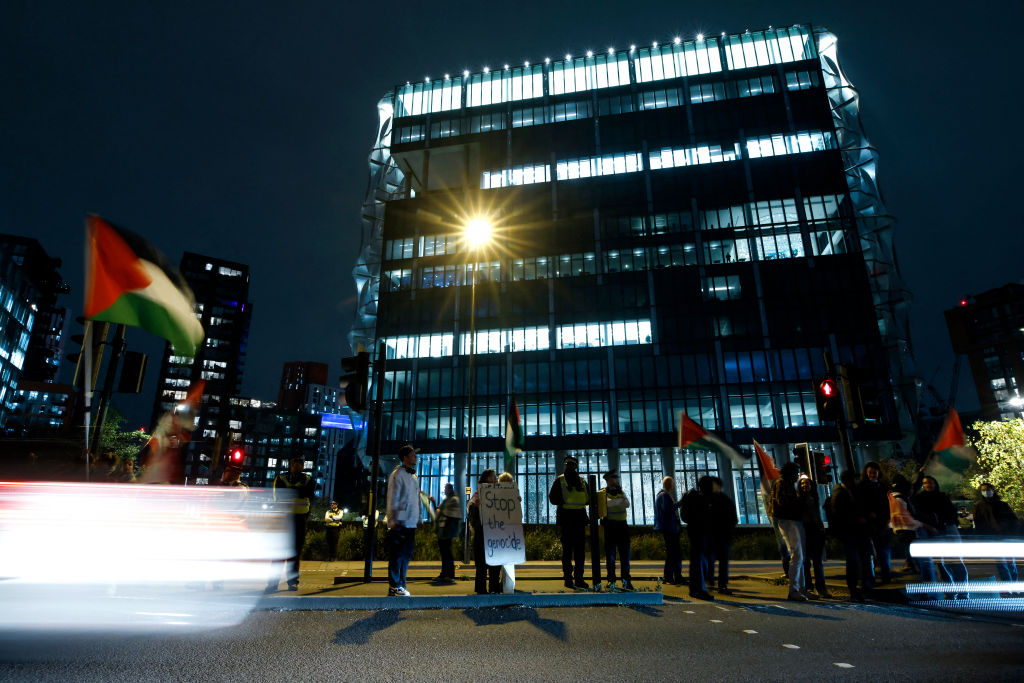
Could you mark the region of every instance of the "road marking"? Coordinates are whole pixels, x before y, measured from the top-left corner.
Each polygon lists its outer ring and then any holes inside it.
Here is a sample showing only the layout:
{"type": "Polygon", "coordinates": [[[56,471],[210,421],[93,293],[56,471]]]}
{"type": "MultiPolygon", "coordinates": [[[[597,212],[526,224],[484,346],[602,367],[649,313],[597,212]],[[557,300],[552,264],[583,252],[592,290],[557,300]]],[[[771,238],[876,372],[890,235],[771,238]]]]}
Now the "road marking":
{"type": "Polygon", "coordinates": [[[712,623],[723,623],[722,620],[714,619],[710,619],[712,620],[708,620],[712,623]]]}
{"type": "Polygon", "coordinates": [[[684,610],[685,613],[690,614],[695,614],[695,611],[691,610],[684,610]]]}
{"type": "Polygon", "coordinates": [[[742,631],[747,634],[758,634],[758,632],[756,630],[746,629],[742,631]]]}
{"type": "Polygon", "coordinates": [[[716,605],[716,608],[726,612],[731,611],[726,608],[718,605],[716,605]]]}
{"type": "Polygon", "coordinates": [[[847,663],[840,662],[836,662],[835,665],[836,666],[840,668],[850,669],[854,668],[854,665],[847,663]]]}
{"type": "Polygon", "coordinates": [[[785,643],[782,645],[784,648],[791,649],[800,649],[800,646],[794,644],[785,643]]]}

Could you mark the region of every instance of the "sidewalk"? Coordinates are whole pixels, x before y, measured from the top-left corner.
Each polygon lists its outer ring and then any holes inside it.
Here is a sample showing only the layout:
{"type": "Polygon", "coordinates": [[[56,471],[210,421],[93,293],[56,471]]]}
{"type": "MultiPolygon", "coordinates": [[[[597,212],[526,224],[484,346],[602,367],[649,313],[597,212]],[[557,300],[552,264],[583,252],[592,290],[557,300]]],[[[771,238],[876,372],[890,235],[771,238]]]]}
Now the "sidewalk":
{"type": "MultiPolygon", "coordinates": [[[[437,585],[430,582],[440,571],[440,562],[414,562],[410,564],[407,587],[413,598],[387,597],[387,562],[373,562],[373,578],[368,583],[363,580],[363,561],[322,562],[305,560],[301,565],[299,591],[286,591],[284,581],[279,591],[265,597],[259,605],[265,609],[411,609],[489,607],[524,605],[536,607],[568,606],[661,604],[665,601],[692,601],[687,586],[663,585],[658,581],[664,564],[659,561],[641,561],[632,563],[633,584],[636,590],[632,592],[608,591],[605,583],[600,591],[569,591],[562,583],[560,562],[531,561],[516,567],[516,592],[512,595],[475,595],[474,590],[474,566],[456,563],[456,585],[437,585]]],[[[786,600],[788,588],[779,560],[765,561],[737,561],[730,564],[730,595],[718,595],[722,600],[741,603],[772,603],[786,600]]],[[[826,567],[827,588],[835,599],[846,600],[847,596],[843,562],[827,562],[826,567]]],[[[905,602],[902,590],[906,581],[915,581],[917,576],[897,574],[893,581],[874,597],[884,602],[905,602]]],[[[585,579],[591,584],[590,566],[588,561],[585,579]]]]}

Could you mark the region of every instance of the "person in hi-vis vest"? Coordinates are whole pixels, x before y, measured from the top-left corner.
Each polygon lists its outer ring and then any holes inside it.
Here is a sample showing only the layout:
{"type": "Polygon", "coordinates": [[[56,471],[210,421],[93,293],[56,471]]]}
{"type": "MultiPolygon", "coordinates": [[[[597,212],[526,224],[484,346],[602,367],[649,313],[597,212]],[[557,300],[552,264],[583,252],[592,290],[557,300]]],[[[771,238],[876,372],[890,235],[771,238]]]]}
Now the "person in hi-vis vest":
{"type": "MultiPolygon", "coordinates": [[[[289,469],[287,473],[278,473],[273,482],[274,499],[278,498],[278,492],[288,488],[294,491],[295,496],[292,500],[291,511],[294,533],[294,555],[286,560],[288,591],[298,591],[301,554],[305,540],[307,521],[310,510],[310,499],[314,493],[315,483],[311,476],[303,472],[304,458],[301,454],[289,459],[289,469]]],[[[278,581],[272,578],[267,587],[269,593],[277,589],[278,581]]]]}
{"type": "Polygon", "coordinates": [[[572,589],[589,589],[589,585],[584,581],[585,543],[585,530],[589,520],[586,509],[590,501],[587,485],[578,472],[578,460],[572,456],[567,456],[564,461],[563,474],[559,475],[553,484],[549,493],[549,502],[557,507],[556,522],[561,529],[563,579],[566,587],[572,589]]]}
{"type": "Polygon", "coordinates": [[[617,471],[610,471],[603,476],[607,486],[598,492],[598,508],[604,530],[607,574],[610,588],[616,588],[616,555],[621,563],[623,586],[623,590],[633,590],[630,573],[630,535],[627,520],[627,510],[631,504],[620,485],[620,479],[617,471]]]}

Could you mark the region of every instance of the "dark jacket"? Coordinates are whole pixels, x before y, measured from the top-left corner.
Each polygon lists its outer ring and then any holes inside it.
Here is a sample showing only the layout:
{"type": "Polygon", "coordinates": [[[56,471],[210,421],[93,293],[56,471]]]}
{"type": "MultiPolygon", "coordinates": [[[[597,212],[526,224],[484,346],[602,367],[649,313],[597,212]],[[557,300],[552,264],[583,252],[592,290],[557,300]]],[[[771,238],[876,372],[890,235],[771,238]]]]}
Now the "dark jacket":
{"type": "Polygon", "coordinates": [[[793,481],[786,481],[784,477],[779,477],[772,483],[771,498],[771,508],[776,519],[801,521],[802,517],[802,511],[793,481]]]}
{"type": "Polygon", "coordinates": [[[725,494],[720,492],[713,494],[712,534],[717,540],[727,542],[730,540],[734,529],[738,523],[737,512],[736,507],[732,500],[725,494]]]}
{"type": "Polygon", "coordinates": [[[866,531],[872,534],[879,533],[888,529],[890,517],[888,498],[888,486],[880,477],[878,482],[872,482],[867,478],[866,467],[855,487],[855,496],[858,506],[859,516],[863,518],[866,531]]]}
{"type": "Polygon", "coordinates": [[[941,531],[948,525],[958,526],[958,518],[956,509],[948,495],[939,490],[929,492],[922,489],[912,499],[917,518],[925,524],[932,526],[941,531]]]}
{"type": "Polygon", "coordinates": [[[974,527],[979,534],[1011,534],[1016,533],[1019,521],[1007,503],[999,498],[997,493],[990,499],[983,498],[976,503],[973,510],[974,522],[974,527]]]}
{"type": "Polygon", "coordinates": [[[680,504],[674,501],[669,493],[662,489],[656,496],[655,509],[654,529],[658,531],[673,533],[679,533],[681,528],[677,511],[680,504]]]}
{"type": "Polygon", "coordinates": [[[801,506],[802,516],[802,520],[808,533],[812,530],[819,530],[822,534],[824,531],[824,525],[821,518],[821,511],[818,497],[816,491],[813,490],[809,492],[798,491],[798,499],[801,506]]]}
{"type": "Polygon", "coordinates": [[[687,524],[687,532],[690,537],[710,535],[713,527],[715,502],[713,494],[700,492],[694,489],[687,492],[682,498],[679,506],[681,519],[687,524]]]}
{"type": "Polygon", "coordinates": [[[860,516],[855,491],[843,484],[839,484],[833,489],[829,502],[830,509],[829,518],[829,530],[832,535],[841,539],[846,539],[854,537],[864,532],[860,516]]]}

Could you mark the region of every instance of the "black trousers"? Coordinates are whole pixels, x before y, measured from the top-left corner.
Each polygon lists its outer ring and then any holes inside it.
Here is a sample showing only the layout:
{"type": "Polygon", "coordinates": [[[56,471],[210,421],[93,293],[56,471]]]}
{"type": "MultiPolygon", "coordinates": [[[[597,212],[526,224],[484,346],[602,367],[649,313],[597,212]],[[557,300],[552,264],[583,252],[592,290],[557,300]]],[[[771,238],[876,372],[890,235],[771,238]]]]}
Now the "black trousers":
{"type": "Polygon", "coordinates": [[[585,530],[586,524],[581,522],[563,522],[561,526],[562,561],[563,577],[565,581],[583,582],[584,578],[585,566],[585,530]]]}
{"type": "Polygon", "coordinates": [[[718,564],[717,575],[717,585],[719,589],[727,589],[729,576],[729,562],[731,554],[731,538],[720,535],[711,539],[711,556],[708,563],[708,570],[706,581],[709,586],[715,583],[716,570],[715,565],[718,564]]]}
{"type": "Polygon", "coordinates": [[[682,579],[681,569],[682,563],[681,552],[679,542],[679,532],[663,531],[666,548],[666,555],[663,578],[667,582],[672,582],[681,583],[682,579]]]}
{"type": "Polygon", "coordinates": [[[288,583],[298,583],[299,577],[299,570],[301,555],[305,540],[307,522],[308,514],[293,514],[294,546],[294,555],[287,560],[287,579],[288,583]]]}
{"type": "Polygon", "coordinates": [[[325,536],[327,548],[327,560],[334,562],[337,558],[338,546],[341,526],[327,526],[326,529],[325,536]]]}
{"type": "Polygon", "coordinates": [[[805,535],[804,584],[805,588],[809,588],[811,584],[811,574],[812,568],[814,575],[814,586],[819,593],[826,591],[823,563],[823,556],[826,540],[824,528],[815,527],[805,524],[805,535]]]}
{"type": "Polygon", "coordinates": [[[625,521],[606,520],[603,523],[605,538],[606,564],[608,581],[616,581],[616,557],[618,556],[622,570],[621,574],[624,581],[630,581],[630,535],[628,526],[625,521]]]}
{"type": "Polygon", "coordinates": [[[711,558],[710,541],[707,534],[689,533],[689,592],[691,596],[706,592],[706,577],[711,558]]]}
{"type": "Polygon", "coordinates": [[[438,536],[438,546],[441,559],[441,569],[440,576],[444,578],[455,579],[454,558],[452,552],[452,543],[453,539],[449,538],[445,538],[438,536]]]}
{"type": "Polygon", "coordinates": [[[473,547],[475,571],[475,592],[481,594],[490,592],[495,593],[502,591],[499,578],[501,566],[487,566],[485,553],[483,531],[474,529],[473,540],[473,547]]]}

